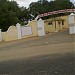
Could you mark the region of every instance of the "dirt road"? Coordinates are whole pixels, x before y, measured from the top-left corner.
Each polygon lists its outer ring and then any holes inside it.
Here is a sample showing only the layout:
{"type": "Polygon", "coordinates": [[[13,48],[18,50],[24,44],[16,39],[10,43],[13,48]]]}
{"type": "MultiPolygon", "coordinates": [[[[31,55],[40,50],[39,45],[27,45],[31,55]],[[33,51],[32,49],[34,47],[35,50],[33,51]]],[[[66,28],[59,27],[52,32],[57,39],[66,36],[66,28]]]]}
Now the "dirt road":
{"type": "Polygon", "coordinates": [[[26,48],[21,47],[17,48],[19,47],[11,48],[7,49],[6,47],[6,50],[0,51],[0,61],[10,60],[15,59],[27,58],[37,56],[49,54],[47,55],[51,54],[49,55],[53,54],[57,54],[55,53],[59,54],[72,53],[74,53],[74,43],[72,42],[73,43],[69,43],[55,44],[48,45],[38,46],[26,48]]]}
{"type": "Polygon", "coordinates": [[[4,43],[0,43],[0,61],[9,60],[23,58],[27,57],[31,57],[45,54],[60,53],[70,52],[74,52],[74,48],[75,50],[74,46],[75,40],[74,41],[75,35],[69,35],[68,30],[63,30],[65,31],[61,31],[56,33],[51,33],[46,35],[42,37],[37,37],[25,39],[20,40],[16,41],[8,42],[4,43]]]}

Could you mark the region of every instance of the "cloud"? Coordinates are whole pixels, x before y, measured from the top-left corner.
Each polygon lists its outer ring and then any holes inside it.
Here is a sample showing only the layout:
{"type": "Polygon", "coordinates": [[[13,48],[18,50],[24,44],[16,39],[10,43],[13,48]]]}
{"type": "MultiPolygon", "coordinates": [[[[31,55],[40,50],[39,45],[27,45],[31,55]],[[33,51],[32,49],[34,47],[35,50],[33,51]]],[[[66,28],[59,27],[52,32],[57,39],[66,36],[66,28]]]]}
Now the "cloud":
{"type": "Polygon", "coordinates": [[[23,6],[28,7],[31,2],[37,2],[39,0],[13,0],[18,2],[17,3],[20,5],[18,6],[23,6]]]}

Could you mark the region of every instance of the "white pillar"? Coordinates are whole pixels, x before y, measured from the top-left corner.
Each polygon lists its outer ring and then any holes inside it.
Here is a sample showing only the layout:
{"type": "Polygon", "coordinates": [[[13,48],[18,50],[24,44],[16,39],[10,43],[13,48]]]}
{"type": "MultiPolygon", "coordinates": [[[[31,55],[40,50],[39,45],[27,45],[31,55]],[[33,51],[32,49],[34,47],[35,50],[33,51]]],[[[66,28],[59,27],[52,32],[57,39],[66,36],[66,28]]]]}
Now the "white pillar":
{"type": "Polygon", "coordinates": [[[0,42],[2,42],[2,37],[1,28],[0,31],[0,42]]]}
{"type": "Polygon", "coordinates": [[[74,22],[75,18],[74,19],[75,15],[74,13],[71,13],[68,18],[69,20],[69,33],[71,34],[75,34],[75,20],[74,22]]]}
{"type": "Polygon", "coordinates": [[[45,35],[44,24],[44,20],[40,19],[37,21],[38,32],[38,36],[44,36],[45,35]]]}
{"type": "Polygon", "coordinates": [[[21,36],[21,28],[19,23],[16,24],[16,25],[18,33],[18,39],[19,39],[23,38],[21,36]]]}

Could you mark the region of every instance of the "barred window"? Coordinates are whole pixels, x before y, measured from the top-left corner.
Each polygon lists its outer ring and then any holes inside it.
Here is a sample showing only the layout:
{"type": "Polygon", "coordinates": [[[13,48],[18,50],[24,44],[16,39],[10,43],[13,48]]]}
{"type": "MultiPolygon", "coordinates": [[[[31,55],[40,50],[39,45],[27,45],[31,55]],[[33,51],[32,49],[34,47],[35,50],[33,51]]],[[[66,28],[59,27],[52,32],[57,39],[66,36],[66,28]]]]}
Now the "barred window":
{"type": "Polygon", "coordinates": [[[48,25],[52,25],[52,22],[49,22],[48,25]]]}

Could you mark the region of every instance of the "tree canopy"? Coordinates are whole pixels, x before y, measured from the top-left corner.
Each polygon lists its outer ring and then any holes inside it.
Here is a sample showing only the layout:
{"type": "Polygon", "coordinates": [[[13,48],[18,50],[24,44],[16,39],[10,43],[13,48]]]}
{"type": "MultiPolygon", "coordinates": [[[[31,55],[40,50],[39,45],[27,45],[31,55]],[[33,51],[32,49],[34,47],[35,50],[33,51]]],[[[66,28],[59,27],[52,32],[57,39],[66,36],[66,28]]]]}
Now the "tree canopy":
{"type": "Polygon", "coordinates": [[[72,2],[69,1],[71,0],[58,0],[50,1],[50,2],[46,0],[39,0],[38,2],[34,2],[30,4],[29,8],[32,9],[29,11],[35,11],[36,16],[38,11],[39,14],[51,11],[61,10],[65,9],[69,9],[72,8],[70,9],[74,8],[74,6],[72,2]]]}
{"type": "Polygon", "coordinates": [[[2,0],[0,0],[0,28],[4,31],[6,31],[10,25],[13,25],[19,21],[18,17],[17,16],[17,15],[19,8],[16,2],[14,1],[10,2],[12,1],[2,0]]]}

